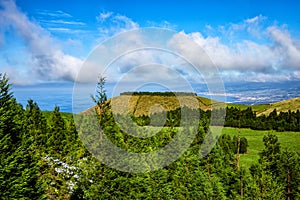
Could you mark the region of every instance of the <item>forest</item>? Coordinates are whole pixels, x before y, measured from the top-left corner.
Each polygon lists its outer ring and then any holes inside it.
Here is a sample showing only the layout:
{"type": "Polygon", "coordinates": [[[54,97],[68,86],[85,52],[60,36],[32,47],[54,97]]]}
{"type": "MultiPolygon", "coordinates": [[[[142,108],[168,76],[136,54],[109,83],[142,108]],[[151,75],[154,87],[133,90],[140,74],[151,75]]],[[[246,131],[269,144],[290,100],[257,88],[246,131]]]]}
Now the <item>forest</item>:
{"type": "MultiPolygon", "coordinates": [[[[223,120],[225,126],[261,130],[290,131],[300,131],[299,112],[283,112],[279,113],[275,110],[267,116],[258,116],[249,108],[243,110],[228,107],[217,112],[226,112],[225,119],[214,120],[215,124],[210,124],[211,111],[195,110],[191,109],[189,123],[198,123],[197,129],[189,128],[181,131],[180,126],[181,121],[180,110],[168,111],[165,126],[154,135],[144,138],[135,137],[127,133],[119,127],[112,112],[104,90],[105,79],[99,79],[99,93],[93,99],[96,105],[98,123],[103,131],[96,138],[94,134],[84,135],[85,130],[89,125],[84,116],[60,112],[59,107],[55,106],[52,112],[42,111],[36,102],[29,100],[25,108],[15,100],[8,77],[4,74],[0,75],[0,199],[300,199],[300,161],[299,154],[295,151],[283,148],[275,134],[271,131],[263,137],[264,148],[259,152],[259,160],[254,160],[252,165],[248,168],[243,167],[240,162],[240,154],[246,154],[248,145],[247,138],[238,136],[221,135],[210,153],[203,157],[199,155],[205,137],[213,137],[210,126],[218,126],[223,120]],[[194,130],[195,135],[189,148],[175,161],[169,165],[157,170],[140,173],[123,172],[108,166],[99,161],[85,146],[82,137],[91,142],[91,148],[98,148],[94,144],[95,140],[103,139],[101,134],[110,140],[117,146],[128,151],[141,153],[155,151],[170,143],[179,132],[189,135],[194,130]],[[195,121],[197,112],[201,116],[200,121],[195,121]]],[[[150,124],[149,119],[159,119],[160,113],[156,117],[152,116],[128,117],[136,123],[138,128],[127,125],[128,116],[117,116],[127,131],[137,132],[142,131],[150,124]]],[[[143,167],[151,169],[152,163],[147,161],[143,167]]],[[[152,122],[153,129],[156,123],[152,122]]]]}
{"type": "MultiPolygon", "coordinates": [[[[242,110],[235,107],[227,107],[225,108],[221,108],[214,111],[214,116],[216,118],[211,125],[218,126],[232,127],[241,128],[249,128],[255,130],[274,130],[279,132],[286,131],[300,131],[300,114],[299,110],[295,111],[282,112],[282,111],[278,114],[276,107],[268,116],[264,115],[257,116],[250,106],[246,109],[242,110]],[[225,120],[223,117],[225,114],[225,120]]],[[[209,121],[212,114],[211,110],[205,111],[199,108],[198,110],[193,109],[186,107],[180,108],[166,112],[167,116],[165,126],[180,126],[180,121],[181,117],[182,109],[189,110],[185,112],[190,113],[190,118],[195,118],[199,117],[194,113],[200,113],[200,118],[209,121]]],[[[137,123],[142,126],[149,125],[152,118],[158,121],[163,120],[164,114],[163,112],[161,113],[155,113],[148,116],[143,115],[138,117],[132,116],[132,119],[137,123]]]]}

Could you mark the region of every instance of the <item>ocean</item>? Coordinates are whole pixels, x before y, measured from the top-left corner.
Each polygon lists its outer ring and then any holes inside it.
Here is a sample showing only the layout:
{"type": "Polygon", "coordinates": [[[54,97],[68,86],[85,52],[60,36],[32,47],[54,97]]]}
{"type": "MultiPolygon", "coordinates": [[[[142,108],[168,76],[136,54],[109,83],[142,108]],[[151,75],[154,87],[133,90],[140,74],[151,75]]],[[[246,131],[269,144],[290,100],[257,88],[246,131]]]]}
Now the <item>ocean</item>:
{"type": "MultiPolygon", "coordinates": [[[[12,90],[18,102],[22,104],[25,108],[28,100],[31,99],[38,103],[39,107],[43,110],[52,111],[56,105],[60,107],[60,111],[76,113],[83,111],[94,105],[94,104],[90,96],[92,92],[88,92],[84,89],[87,85],[76,86],[77,91],[80,90],[80,96],[76,91],[74,97],[75,101],[73,101],[73,92],[74,84],[70,82],[62,82],[60,83],[47,83],[25,86],[13,85],[12,90]]],[[[218,100],[218,98],[226,96],[226,101],[230,103],[245,104],[249,105],[258,104],[271,103],[297,97],[300,97],[300,81],[287,81],[289,82],[261,83],[226,83],[224,86],[225,94],[211,94],[204,85],[193,85],[193,87],[198,96],[202,96],[218,100]]],[[[109,99],[112,95],[113,85],[107,85],[107,93],[109,99]]],[[[91,85],[88,86],[90,89],[91,85]]]]}

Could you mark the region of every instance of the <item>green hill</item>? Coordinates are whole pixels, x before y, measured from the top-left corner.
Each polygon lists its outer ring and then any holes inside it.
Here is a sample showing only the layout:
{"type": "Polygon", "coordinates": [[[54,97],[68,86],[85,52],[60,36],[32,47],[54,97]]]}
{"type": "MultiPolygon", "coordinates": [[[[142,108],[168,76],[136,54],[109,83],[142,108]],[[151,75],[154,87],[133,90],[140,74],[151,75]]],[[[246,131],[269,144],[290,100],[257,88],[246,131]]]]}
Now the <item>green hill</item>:
{"type": "Polygon", "coordinates": [[[270,104],[269,105],[264,107],[259,110],[258,114],[263,114],[267,115],[275,109],[278,111],[276,112],[287,112],[288,110],[295,111],[300,110],[300,97],[296,97],[298,98],[295,98],[287,100],[274,103],[270,104]]]}
{"type": "MultiPolygon", "coordinates": [[[[298,98],[295,98],[278,102],[267,104],[262,104],[252,105],[249,107],[251,107],[254,112],[255,110],[258,116],[265,114],[263,115],[269,115],[275,108],[279,114],[281,112],[286,112],[290,110],[293,111],[295,111],[300,110],[300,97],[296,97],[298,98]]],[[[227,104],[227,106],[232,107],[240,108],[241,110],[246,109],[250,105],[236,104],[227,104]]]]}
{"type": "MultiPolygon", "coordinates": [[[[200,108],[203,110],[211,110],[212,107],[218,108],[219,107],[223,107],[226,105],[229,107],[234,107],[239,108],[243,110],[249,107],[249,105],[237,104],[227,104],[223,103],[203,97],[197,96],[191,94],[174,96],[176,95],[168,95],[168,92],[164,97],[164,93],[157,94],[159,93],[146,93],[134,94],[134,95],[125,93],[121,95],[108,100],[111,102],[112,108],[114,113],[122,114],[127,113],[133,113],[136,117],[162,111],[163,110],[167,111],[174,110],[182,106],[186,106],[192,108],[200,108]]],[[[275,109],[279,112],[287,112],[288,110],[295,111],[300,108],[300,97],[269,104],[265,104],[251,105],[253,111],[257,111],[256,112],[258,116],[263,114],[267,115],[275,109]]],[[[91,108],[86,111],[82,112],[83,113],[89,112],[91,108]]]]}
{"type": "Polygon", "coordinates": [[[163,110],[167,111],[174,110],[182,106],[186,106],[192,108],[200,108],[204,110],[209,110],[213,106],[219,106],[223,105],[223,104],[213,100],[207,98],[189,95],[177,96],[173,96],[151,95],[122,95],[117,97],[110,99],[112,107],[114,113],[118,113],[120,114],[128,112],[132,113],[136,116],[148,115],[152,113],[159,112],[163,110]]]}

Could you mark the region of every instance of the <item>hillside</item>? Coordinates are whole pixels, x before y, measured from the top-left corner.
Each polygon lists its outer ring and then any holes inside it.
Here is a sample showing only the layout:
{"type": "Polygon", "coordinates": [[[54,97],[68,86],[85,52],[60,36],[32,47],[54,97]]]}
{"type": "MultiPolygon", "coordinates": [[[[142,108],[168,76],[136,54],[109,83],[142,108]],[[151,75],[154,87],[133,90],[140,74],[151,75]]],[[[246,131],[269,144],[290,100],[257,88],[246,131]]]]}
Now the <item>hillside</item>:
{"type": "Polygon", "coordinates": [[[263,114],[267,115],[271,112],[276,108],[277,112],[287,112],[288,110],[295,111],[300,110],[300,97],[296,97],[298,98],[295,98],[287,100],[274,103],[270,104],[261,108],[264,108],[258,111],[259,116],[260,115],[263,114]]]}
{"type": "MultiPolygon", "coordinates": [[[[295,98],[278,102],[267,104],[261,104],[253,105],[249,106],[251,107],[253,111],[256,111],[257,115],[258,116],[265,114],[263,115],[269,115],[275,108],[279,114],[281,112],[286,112],[290,110],[293,111],[295,111],[300,110],[300,97],[296,97],[298,98],[295,98]]],[[[249,107],[248,105],[238,104],[227,104],[227,106],[232,107],[240,108],[242,110],[247,109],[245,108],[249,107]]]]}
{"type": "MultiPolygon", "coordinates": [[[[249,105],[237,104],[226,104],[212,100],[204,97],[189,95],[177,96],[173,96],[153,95],[145,95],[143,94],[139,95],[135,95],[123,94],[114,98],[107,100],[111,102],[112,108],[114,113],[123,114],[128,112],[133,113],[135,117],[146,115],[164,110],[167,111],[174,110],[180,107],[180,105],[186,106],[192,108],[200,108],[203,110],[211,110],[212,106],[217,107],[221,107],[225,105],[232,107],[240,108],[242,110],[246,109],[249,105]]],[[[269,104],[265,104],[251,105],[253,111],[257,111],[256,112],[258,116],[263,114],[267,115],[275,109],[279,112],[287,112],[288,110],[295,111],[300,108],[300,97],[295,98],[279,102],[269,104]]],[[[89,111],[90,109],[83,112],[84,113],[89,111]]]]}
{"type": "Polygon", "coordinates": [[[185,106],[192,108],[200,108],[204,110],[210,110],[212,105],[216,106],[220,106],[223,104],[216,102],[218,101],[211,100],[207,98],[195,96],[171,96],[149,95],[133,95],[135,96],[127,95],[120,95],[122,96],[115,97],[110,100],[114,113],[119,113],[119,114],[128,112],[129,107],[129,112],[134,114],[134,116],[139,116],[146,115],[164,110],[167,111],[174,110],[180,107],[180,105],[185,106]]]}

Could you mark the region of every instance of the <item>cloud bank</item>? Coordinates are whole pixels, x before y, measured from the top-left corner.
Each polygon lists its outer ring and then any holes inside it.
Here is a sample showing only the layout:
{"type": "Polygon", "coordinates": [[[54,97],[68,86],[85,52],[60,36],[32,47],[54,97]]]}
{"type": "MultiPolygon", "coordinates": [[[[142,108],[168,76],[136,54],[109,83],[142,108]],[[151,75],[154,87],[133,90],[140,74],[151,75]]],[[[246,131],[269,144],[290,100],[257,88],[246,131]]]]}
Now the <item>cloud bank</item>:
{"type": "Polygon", "coordinates": [[[222,42],[222,36],[217,36],[213,37],[209,36],[205,37],[200,32],[188,33],[184,33],[200,45],[206,52],[222,73],[225,78],[230,79],[240,79],[250,81],[277,81],[299,79],[300,65],[300,41],[292,37],[287,29],[272,24],[266,27],[262,26],[261,23],[267,18],[260,15],[246,20],[240,24],[231,24],[225,36],[229,37],[234,34],[244,31],[253,36],[255,39],[264,40],[263,42],[257,42],[250,40],[244,39],[238,42],[226,44],[222,42]]]}
{"type": "MultiPolygon", "coordinates": [[[[52,37],[50,33],[37,24],[31,21],[23,12],[19,10],[14,1],[5,0],[0,3],[2,9],[0,12],[2,30],[12,29],[24,42],[29,53],[30,57],[28,62],[28,66],[23,66],[27,68],[27,73],[29,77],[22,77],[31,80],[37,79],[38,80],[74,80],[80,67],[83,61],[80,59],[64,53],[58,43],[56,39],[52,37]]],[[[14,68],[14,66],[7,66],[7,68],[14,68]]],[[[11,80],[15,81],[19,82],[19,80],[11,80]]]]}
{"type": "MultiPolygon", "coordinates": [[[[279,25],[274,22],[269,22],[267,17],[259,15],[236,24],[232,23],[217,27],[207,25],[205,30],[191,33],[187,33],[183,30],[178,34],[188,37],[198,44],[207,54],[215,65],[219,68],[221,75],[225,81],[250,81],[260,82],[273,81],[300,80],[300,41],[291,35],[286,25],[279,25]]],[[[51,16],[46,23],[59,24],[59,26],[44,28],[34,20],[30,18],[20,10],[12,0],[0,0],[0,49],[7,43],[8,33],[14,33],[12,37],[17,37],[24,42],[27,54],[19,59],[26,59],[18,64],[10,61],[9,55],[2,54],[2,57],[7,57],[5,64],[2,68],[8,73],[14,83],[26,83],[38,81],[57,81],[61,80],[74,81],[84,61],[82,57],[75,56],[63,50],[65,43],[50,33],[56,31],[72,33],[68,26],[74,25],[79,27],[87,25],[83,22],[72,20],[71,15],[62,11],[39,11],[40,15],[51,16]],[[21,64],[25,66],[16,66],[21,64]]],[[[164,65],[170,65],[185,77],[191,80],[196,80],[200,77],[195,77],[195,73],[184,65],[181,60],[166,54],[155,52],[140,51],[128,55],[118,61],[114,70],[109,71],[109,79],[114,81],[137,65],[153,63],[164,65]]],[[[109,11],[105,11],[94,17],[98,27],[94,27],[97,39],[94,45],[112,36],[128,30],[140,28],[139,24],[126,16],[109,11]]],[[[197,60],[206,66],[207,60],[199,59],[199,55],[193,53],[194,46],[182,41],[176,34],[168,43],[173,48],[185,52],[190,52],[189,59],[197,60]]],[[[120,42],[117,51],[123,52],[122,50],[135,45],[140,46],[144,42],[142,36],[134,35],[120,42]]],[[[80,81],[89,81],[90,73],[96,73],[97,65],[93,71],[86,71],[85,79],[80,81]]],[[[155,80],[156,76],[153,74],[146,76],[155,80]]],[[[16,52],[13,57],[18,57],[16,52]]],[[[84,44],[85,40],[80,42],[84,44]]]]}

